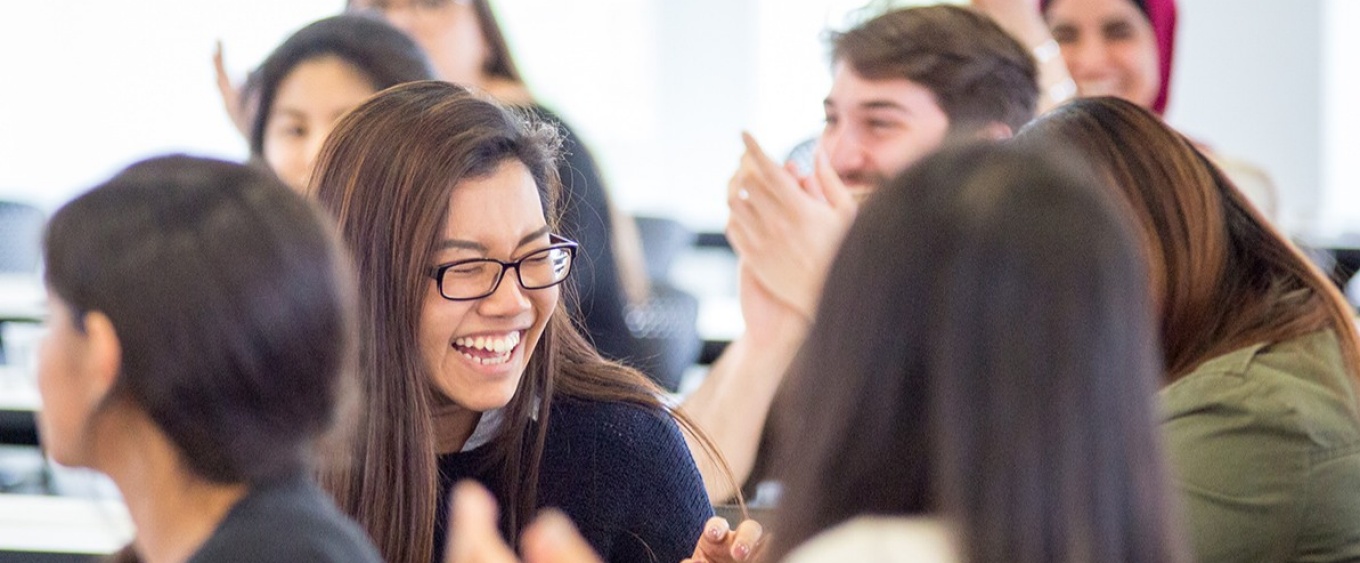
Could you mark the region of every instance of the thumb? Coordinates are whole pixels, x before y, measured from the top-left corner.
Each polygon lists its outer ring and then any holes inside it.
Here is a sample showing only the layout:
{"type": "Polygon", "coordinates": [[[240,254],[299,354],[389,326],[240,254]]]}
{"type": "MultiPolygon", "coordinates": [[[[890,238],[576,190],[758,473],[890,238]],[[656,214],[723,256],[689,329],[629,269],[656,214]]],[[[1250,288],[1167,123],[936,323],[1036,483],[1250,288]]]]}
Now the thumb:
{"type": "Polygon", "coordinates": [[[522,550],[525,557],[525,563],[600,563],[600,558],[577,530],[568,517],[556,510],[548,510],[536,519],[525,531],[522,542],[522,550]]]}
{"type": "Polygon", "coordinates": [[[458,483],[452,496],[452,504],[445,563],[514,563],[517,559],[502,538],[497,527],[497,507],[494,499],[486,489],[470,480],[458,483]]]}

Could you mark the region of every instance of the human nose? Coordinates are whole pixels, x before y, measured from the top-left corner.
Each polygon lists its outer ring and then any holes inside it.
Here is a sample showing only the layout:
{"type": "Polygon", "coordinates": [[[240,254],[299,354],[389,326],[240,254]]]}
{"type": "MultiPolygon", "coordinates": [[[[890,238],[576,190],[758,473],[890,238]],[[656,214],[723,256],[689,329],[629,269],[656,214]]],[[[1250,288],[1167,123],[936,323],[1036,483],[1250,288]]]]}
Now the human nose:
{"type": "Polygon", "coordinates": [[[523,287],[520,280],[518,266],[505,266],[499,284],[491,294],[481,300],[479,304],[479,311],[488,316],[512,316],[529,309],[531,305],[527,292],[523,287]]]}
{"type": "Polygon", "coordinates": [[[1090,78],[1105,71],[1109,51],[1102,41],[1085,38],[1078,38],[1064,44],[1061,53],[1074,79],[1090,78]]]}
{"type": "Polygon", "coordinates": [[[858,140],[850,133],[841,128],[826,130],[822,136],[821,143],[835,172],[842,177],[859,170],[863,168],[865,161],[863,148],[858,140]]]}

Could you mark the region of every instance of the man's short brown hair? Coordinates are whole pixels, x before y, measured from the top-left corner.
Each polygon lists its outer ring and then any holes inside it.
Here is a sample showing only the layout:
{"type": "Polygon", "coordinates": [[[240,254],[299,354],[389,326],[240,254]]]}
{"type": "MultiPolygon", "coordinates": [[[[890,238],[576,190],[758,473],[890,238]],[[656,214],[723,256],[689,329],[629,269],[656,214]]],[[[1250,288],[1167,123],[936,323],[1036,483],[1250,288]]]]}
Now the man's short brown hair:
{"type": "Polygon", "coordinates": [[[859,75],[869,80],[906,79],[925,87],[933,93],[939,106],[948,117],[953,131],[1000,122],[1016,131],[1033,117],[1038,93],[1036,64],[1028,50],[987,17],[966,8],[943,5],[892,10],[848,31],[831,35],[833,63],[846,63],[859,75]]]}

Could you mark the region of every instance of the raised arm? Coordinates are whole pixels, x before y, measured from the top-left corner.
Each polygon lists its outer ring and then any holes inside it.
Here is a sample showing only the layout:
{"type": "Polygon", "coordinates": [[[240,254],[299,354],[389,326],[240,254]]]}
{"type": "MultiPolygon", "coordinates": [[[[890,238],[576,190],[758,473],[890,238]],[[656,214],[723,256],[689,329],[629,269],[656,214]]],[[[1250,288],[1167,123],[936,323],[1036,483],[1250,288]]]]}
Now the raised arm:
{"type": "Polygon", "coordinates": [[[761,434],[777,388],[806,334],[807,320],[788,306],[777,301],[743,269],[741,276],[741,298],[743,314],[747,323],[747,332],[733,342],[715,363],[699,388],[687,398],[680,407],[709,437],[726,459],[732,472],[731,481],[690,435],[685,436],[703,479],[709,498],[717,504],[735,495],[737,487],[746,480],[754,467],[761,434]]]}
{"type": "Polygon", "coordinates": [[[219,39],[215,46],[213,61],[217,87],[222,100],[224,110],[234,126],[241,135],[248,139],[250,135],[249,128],[250,118],[246,109],[241,100],[242,86],[233,82],[226,68],[223,43],[219,39]]]}
{"type": "MultiPolygon", "coordinates": [[[[715,363],[702,385],[681,406],[715,443],[731,467],[736,487],[746,480],[755,465],[762,432],[778,386],[801,345],[816,308],[827,271],[857,211],[858,204],[832,168],[824,152],[819,151],[812,175],[803,178],[769,158],[751,135],[743,134],[745,150],[739,167],[729,183],[728,198],[730,213],[726,234],[740,260],[740,300],[747,331],[715,363]]],[[[690,438],[691,451],[697,461],[711,499],[718,503],[735,495],[734,485],[690,438]]]]}
{"type": "Polygon", "coordinates": [[[1030,49],[1038,64],[1040,93],[1036,115],[1043,113],[1076,95],[1076,87],[1060,53],[1059,48],[1041,14],[1037,0],[971,0],[972,7],[990,17],[1024,46],[1030,49]]]}

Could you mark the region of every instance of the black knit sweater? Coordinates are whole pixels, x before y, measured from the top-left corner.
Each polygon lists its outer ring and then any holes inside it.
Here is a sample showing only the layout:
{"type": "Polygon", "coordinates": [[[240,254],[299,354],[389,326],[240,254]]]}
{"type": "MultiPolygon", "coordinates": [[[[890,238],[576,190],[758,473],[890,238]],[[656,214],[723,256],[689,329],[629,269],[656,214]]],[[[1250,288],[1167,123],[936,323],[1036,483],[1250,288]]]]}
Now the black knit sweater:
{"type": "MultiPolygon", "coordinates": [[[[675,422],[667,415],[628,404],[580,401],[558,398],[552,406],[539,486],[538,507],[555,507],[567,514],[606,562],[651,562],[674,563],[691,555],[705,522],[713,514],[698,471],[675,422]]],[[[488,487],[503,505],[505,501],[504,487],[489,466],[490,447],[485,446],[469,451],[439,456],[440,498],[445,500],[453,484],[462,479],[475,479],[488,487]]],[[[443,553],[448,520],[447,502],[440,501],[436,527],[436,554],[443,553]]]]}

